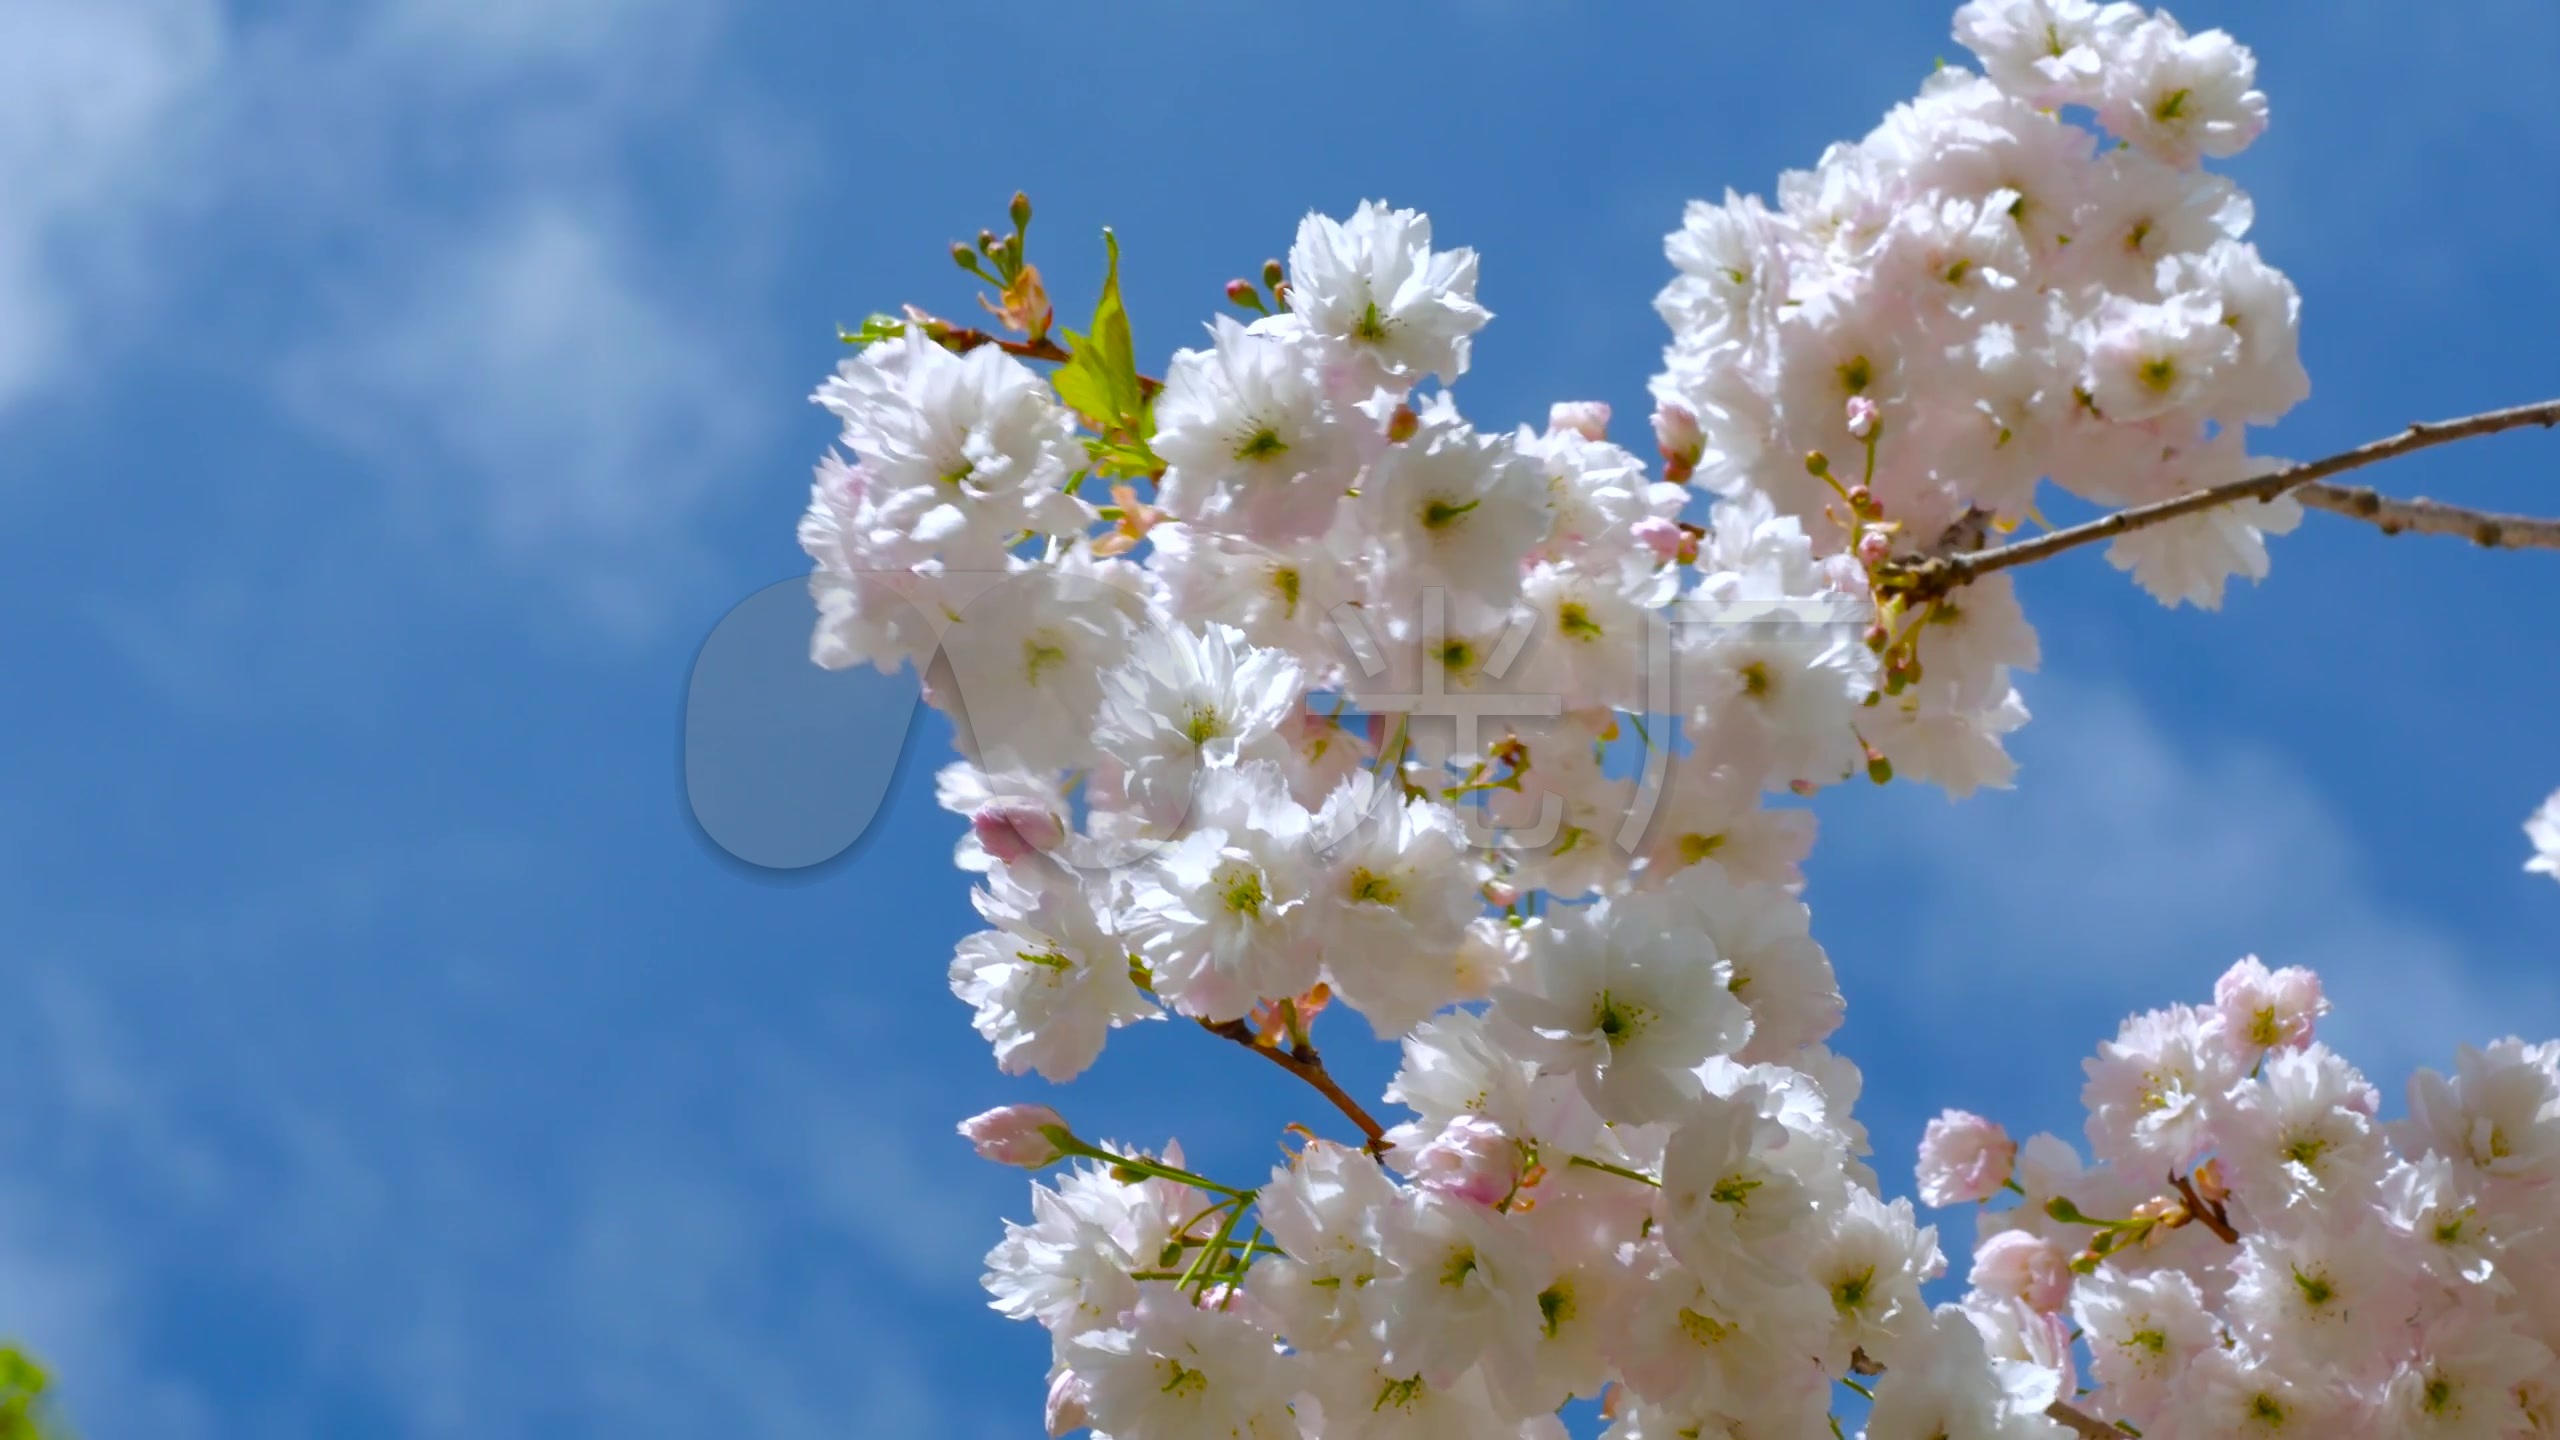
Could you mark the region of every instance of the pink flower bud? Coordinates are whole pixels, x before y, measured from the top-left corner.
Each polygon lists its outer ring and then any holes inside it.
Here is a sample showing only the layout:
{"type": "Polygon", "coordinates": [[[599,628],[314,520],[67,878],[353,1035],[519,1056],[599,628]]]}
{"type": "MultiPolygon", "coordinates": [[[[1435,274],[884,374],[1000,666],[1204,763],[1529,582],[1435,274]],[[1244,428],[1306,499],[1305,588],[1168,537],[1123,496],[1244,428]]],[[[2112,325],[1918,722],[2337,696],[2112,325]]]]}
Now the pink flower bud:
{"type": "Polygon", "coordinates": [[[1880,529],[1869,528],[1861,532],[1857,545],[1857,554],[1862,563],[1871,568],[1882,563],[1892,555],[1890,537],[1880,529]]]}
{"type": "Polygon", "coordinates": [[[1054,1438],[1088,1427],[1089,1386],[1084,1379],[1071,1370],[1061,1368],[1052,1375],[1047,1394],[1045,1413],[1048,1434],[1054,1438]]]}
{"type": "Polygon", "coordinates": [[[971,1142],[982,1159],[1028,1169],[1039,1169],[1055,1163],[1067,1154],[1056,1137],[1070,1133],[1067,1123],[1059,1113],[1048,1106],[1032,1104],[998,1107],[960,1123],[957,1131],[971,1142]]]}
{"type": "Polygon", "coordinates": [[[2023,1300],[2031,1309],[2048,1315],[2061,1311],[2069,1302],[2073,1284],[2068,1254],[2059,1244],[2028,1231],[2011,1230],[1989,1237],[1977,1246],[1968,1282],[1978,1289],[2023,1300]]]}
{"type": "Polygon", "coordinates": [[[1983,1200],[1998,1192],[2010,1178],[2018,1147],[1998,1124],[1974,1114],[1950,1109],[1928,1123],[1919,1147],[1917,1174],[1921,1199],[1932,1208],[1983,1200]]]}
{"type": "Polygon", "coordinates": [[[1414,1157],[1411,1170],[1417,1184],[1426,1189],[1488,1206],[1498,1203],[1514,1192],[1520,1177],[1521,1150],[1517,1142],[1496,1123],[1471,1113],[1456,1117],[1414,1157]]]}
{"type": "Polygon", "coordinates": [[[1666,464],[1665,479],[1676,483],[1687,479],[1703,457],[1705,439],[1695,414],[1685,407],[1667,404],[1658,407],[1652,419],[1658,448],[1666,464]]]}
{"type": "Polygon", "coordinates": [[[1654,553],[1661,563],[1672,563],[1679,558],[1686,534],[1674,520],[1656,516],[1635,521],[1631,529],[1636,540],[1654,553]]]}
{"type": "Polygon", "coordinates": [[[1065,837],[1058,817],[1043,806],[1018,801],[1000,800],[971,815],[971,831],[988,853],[1004,864],[1018,863],[1029,855],[1054,849],[1065,837]]]}
{"type": "Polygon", "coordinates": [[[1507,907],[1517,903],[1521,893],[1516,886],[1500,881],[1491,881],[1485,887],[1485,893],[1489,902],[1497,906],[1507,907]]]}
{"type": "Polygon", "coordinates": [[[1595,442],[1604,440],[1612,409],[1606,402],[1594,401],[1557,402],[1551,406],[1547,430],[1550,436],[1570,431],[1595,442]]]}
{"type": "Polygon", "coordinates": [[[1849,398],[1846,404],[1846,422],[1851,435],[1863,441],[1874,433],[1880,414],[1878,405],[1872,398],[1864,395],[1857,395],[1849,398]]]}
{"type": "Polygon", "coordinates": [[[2253,1059],[2267,1051],[2300,1049],[2312,1041],[2316,1019],[2330,1009],[2317,974],[2307,968],[2290,966],[2270,971],[2256,956],[2248,956],[2233,965],[2215,984],[2215,1008],[2221,1020],[2225,1045],[2240,1058],[2253,1059]]]}

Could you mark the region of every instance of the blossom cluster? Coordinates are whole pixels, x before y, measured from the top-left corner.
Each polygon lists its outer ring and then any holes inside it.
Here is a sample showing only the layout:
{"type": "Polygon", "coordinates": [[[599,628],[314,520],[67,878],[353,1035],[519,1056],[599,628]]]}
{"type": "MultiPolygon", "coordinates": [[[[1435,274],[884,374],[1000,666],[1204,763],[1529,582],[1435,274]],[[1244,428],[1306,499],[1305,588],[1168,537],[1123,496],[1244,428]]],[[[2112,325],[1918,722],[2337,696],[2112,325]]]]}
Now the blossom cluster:
{"type": "MultiPolygon", "coordinates": [[[[1878,1375],[1866,1435],[2053,1437],[2079,1377],[2060,1316],[2174,1269],[2202,1233],[2106,1178],[2176,1168],[2190,1216],[2313,1216],[2357,1159],[2283,1130],[2306,1105],[2363,1117],[2354,1157],[2383,1153],[2342,1069],[2307,1040],[2318,997],[2292,972],[2236,972],[2226,1008],[2137,1021],[2092,1078],[2096,1172],[1963,1117],[1932,1133],[1926,1199],[1980,1199],[2015,1170],[2034,1198],[2127,1217],[2114,1228],[2006,1209],[1961,1308],[1923,1301],[1945,1263],[1934,1232],[1868,1170],[1856,1067],[1827,1048],[1844,1003],[1801,896],[1812,820],[1772,798],[1896,774],[1960,794],[2012,778],[2002,738],[2027,718],[2011,677],[2037,664],[2037,641],[2004,575],[1935,595],[1902,584],[1912,562],[2032,519],[2041,480],[2110,506],[2167,498],[2243,472],[2245,432],[2301,399],[2293,288],[2246,243],[2247,199],[2200,162],[2237,152],[2266,122],[2248,50],[2131,4],[1974,0],[1955,21],[1984,71],[1943,68],[1871,135],[1757,198],[1691,208],[1658,309],[1673,328],[1653,425],[1663,473],[1609,438],[1606,405],[1557,404],[1543,429],[1479,428],[1454,398],[1484,324],[1476,256],[1383,202],[1303,222],[1288,255],[1156,379],[1136,372],[1114,267],[1090,333],[1052,342],[1047,291],[1016,230],[958,258],[998,287],[1011,342],[924,315],[878,319],[816,398],[843,426],[804,516],[822,666],[916,667],[963,755],[938,777],[985,927],[959,943],[949,979],[1004,1072],[1073,1080],[1123,1026],[1175,1018],[1305,1076],[1362,1132],[1357,1145],[1310,1138],[1266,1177],[1196,1174],[1181,1153],[1091,1141],[1048,1106],[1006,1106],[962,1127],[990,1159],[1060,1173],[987,1259],[995,1307],[1050,1334],[1049,1428],[1127,1440],[1557,1436],[1567,1401],[1606,1397],[1613,1440],[1833,1435],[1835,1391],[1878,1375]],[[1310,1031],[1336,1005],[1402,1048],[1386,1125],[1331,1082],[1310,1031]],[[2121,1270],[2075,1279],[2057,1236],[2127,1236],[2121,1270]]],[[[2126,535],[2115,558],[2161,599],[2213,605],[2295,512],[2252,501],[2126,535]]],[[[2216,1364],[2301,1359],[2237,1309],[2216,1364]]],[[[2135,1415],[2165,1412],[2103,1354],[2091,1366],[2135,1415]]],[[[2204,1317],[2241,1292],[2195,1261],[2188,1292],[2204,1317]]],[[[2279,1303],[2273,1276],[2311,1251],[2269,1249],[2253,1283],[2279,1303]]],[[[2308,1222],[2251,1232],[2261,1248],[2334,1233],[2308,1222]]]]}
{"type": "Polygon", "coordinates": [[[2501,1437],[2560,1433],[2560,1259],[2546,1239],[2560,1215],[2560,1046],[2507,1040],[2460,1052],[2451,1075],[2423,1069],[2408,1085],[2406,1118],[2384,1122],[2379,1093],[2352,1064],[2313,1036],[2327,1004],[2311,971],[2267,968],[2252,957],[2222,976],[2210,1006],[2180,1005],[2134,1017],[2086,1063],[2088,1166],[2064,1140],[2042,1134],[2016,1146],[1992,1123],[1953,1111],[1931,1126],[1920,1155],[1923,1195],[1937,1205],[2020,1195],[2016,1206],[1983,1210],[1964,1308],[1999,1359],[2036,1368],[2063,1394],[2082,1384],[2073,1340],[2086,1352],[2089,1404],[2156,1436],[2501,1437]]]}
{"type": "MultiPolygon", "coordinates": [[[[2199,162],[2238,153],[2267,123],[2252,54],[2219,31],[2189,35],[2168,15],[2077,0],[1977,0],[1957,13],[1955,35],[1982,59],[1982,73],[1946,66],[1859,143],[1833,145],[1814,169],[1783,176],[1774,207],[1753,195],[1693,203],[1669,250],[1679,273],[1656,303],[1675,336],[1654,386],[1657,437],[1670,468],[1727,497],[1762,497],[1780,514],[1800,517],[1823,550],[1866,543],[1932,554],[2036,518],[2040,480],[2111,508],[2158,501],[2255,473],[2245,427],[2275,421],[2309,390],[2297,353],[2297,291],[2245,238],[2253,216],[2248,196],[2199,162]],[[1863,455],[1858,527],[1821,523],[1841,510],[1841,459],[1863,455]],[[2112,141],[2068,117],[2089,114],[2112,141]]],[[[2003,581],[1996,577],[1913,618],[1931,624],[1925,669],[1861,733],[1905,771],[1965,786],[2007,778],[1998,738],[2025,718],[2003,672],[2032,666],[2036,648],[2003,581]]],[[[2210,509],[2117,538],[2109,557],[2163,602],[2218,607],[2229,576],[2266,574],[2265,536],[2292,528],[2300,507],[2284,499],[2210,509]]]]}

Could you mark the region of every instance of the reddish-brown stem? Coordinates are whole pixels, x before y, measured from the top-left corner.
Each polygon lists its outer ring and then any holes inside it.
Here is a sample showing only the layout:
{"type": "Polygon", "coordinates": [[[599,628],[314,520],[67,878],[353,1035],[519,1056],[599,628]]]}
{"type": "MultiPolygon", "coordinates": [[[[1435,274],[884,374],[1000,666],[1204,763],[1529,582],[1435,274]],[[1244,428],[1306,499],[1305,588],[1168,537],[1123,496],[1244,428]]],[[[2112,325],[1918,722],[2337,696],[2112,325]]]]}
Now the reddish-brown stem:
{"type": "Polygon", "coordinates": [[[1242,1045],[1269,1060],[1313,1087],[1355,1124],[1365,1136],[1365,1147],[1372,1155],[1383,1156],[1387,1148],[1384,1128],[1332,1078],[1313,1045],[1299,1044],[1286,1049],[1262,1043],[1252,1028],[1240,1019],[1214,1023],[1204,1019],[1198,1022],[1209,1032],[1242,1045]]]}
{"type": "MultiPolygon", "coordinates": [[[[973,327],[948,327],[935,336],[938,343],[958,355],[991,344],[1008,354],[1021,358],[1063,364],[1072,358],[1071,353],[1044,335],[1027,340],[1008,339],[973,327]]],[[[1137,377],[1143,394],[1152,395],[1161,390],[1162,382],[1154,377],[1142,374],[1137,377]]]]}
{"type": "Polygon", "coordinates": [[[2190,1178],[2172,1173],[2168,1179],[2180,1195],[2190,1217],[2228,1244],[2239,1244],[2240,1234],[2229,1222],[2226,1209],[2218,1202],[2207,1202],[2199,1196],[2190,1178]]]}

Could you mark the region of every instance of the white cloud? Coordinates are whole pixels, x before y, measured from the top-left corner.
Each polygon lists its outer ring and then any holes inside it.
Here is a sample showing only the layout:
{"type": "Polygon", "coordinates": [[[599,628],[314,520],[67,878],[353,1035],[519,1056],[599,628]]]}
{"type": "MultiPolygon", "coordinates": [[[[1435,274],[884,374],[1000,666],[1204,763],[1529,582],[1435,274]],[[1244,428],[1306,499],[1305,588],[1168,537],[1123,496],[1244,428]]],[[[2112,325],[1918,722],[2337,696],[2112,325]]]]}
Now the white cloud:
{"type": "Polygon", "coordinates": [[[704,22],[709,14],[702,0],[390,0],[381,7],[374,33],[385,50],[409,53],[414,45],[467,54],[486,64],[502,67],[545,61],[590,61],[602,49],[627,45],[648,34],[671,38],[704,22]]]}
{"type": "Polygon", "coordinates": [[[683,309],[633,238],[602,206],[541,198],[419,249],[395,290],[343,315],[337,327],[287,364],[287,387],[295,409],[394,486],[398,522],[416,538],[434,538],[458,523],[512,568],[555,576],[599,619],[644,622],[669,590],[667,568],[685,559],[687,526],[750,430],[751,410],[732,378],[719,329],[683,309]]]}
{"type": "MultiPolygon", "coordinates": [[[[719,9],[703,0],[403,0],[228,15],[220,0],[0,0],[0,421],[49,384],[103,369],[155,313],[215,313],[229,342],[212,355],[252,382],[282,374],[282,409],[334,439],[358,465],[321,504],[362,501],[347,518],[388,528],[391,540],[461,539],[462,559],[551,580],[584,618],[636,630],[678,595],[700,504],[749,435],[751,410],[719,317],[736,314],[754,247],[725,244],[728,227],[753,225],[776,147],[736,143],[744,112],[694,88],[714,77],[719,9]],[[677,111],[713,117],[676,128],[715,165],[709,224],[675,229],[648,220],[636,160],[677,111]],[[227,292],[217,266],[291,267],[304,283],[227,292]]],[[[236,545],[200,557],[221,572],[180,577],[176,589],[253,616],[277,609],[271,570],[242,571],[236,545]]],[[[448,547],[438,570],[476,576],[448,547]]]]}
{"type": "Polygon", "coordinates": [[[203,102],[227,43],[217,0],[0,0],[0,412],[55,379],[82,349],[100,305],[125,282],[103,264],[121,259],[172,149],[185,145],[185,115],[203,102]]]}
{"type": "Polygon", "coordinates": [[[2179,1000],[2207,1001],[2213,978],[2241,954],[2318,969],[2337,1008],[2322,1032],[2395,1100],[2413,1066],[2448,1066],[2456,1045],[2521,1031],[2535,1037],[2560,1033],[2560,989],[2510,958],[2469,954],[2457,928],[2391,888],[2391,858],[2408,836],[2358,837],[2325,797],[2322,782],[2285,754],[2206,736],[2172,734],[2136,699],[2046,676],[2035,682],[2018,789],[1950,805],[1932,793],[1881,797],[1827,814],[1822,851],[1833,852],[1812,896],[1819,928],[1830,914],[1861,930],[1860,904],[1896,917],[1892,942],[1856,945],[1842,959],[1854,1022],[1862,1008],[1942,1026],[1923,1048],[1964,1049],[1967,1063],[2078,1080],[2042,1057],[2091,1053],[2123,1014],[2179,1000]]]}

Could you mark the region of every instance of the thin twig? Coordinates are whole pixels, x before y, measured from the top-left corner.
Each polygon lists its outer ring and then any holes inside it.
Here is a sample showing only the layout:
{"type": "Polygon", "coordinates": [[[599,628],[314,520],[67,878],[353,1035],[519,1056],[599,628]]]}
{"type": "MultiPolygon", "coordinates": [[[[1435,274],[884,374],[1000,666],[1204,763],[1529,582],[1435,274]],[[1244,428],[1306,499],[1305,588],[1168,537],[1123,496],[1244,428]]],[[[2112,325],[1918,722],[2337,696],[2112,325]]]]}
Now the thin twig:
{"type": "Polygon", "coordinates": [[[2480,511],[2425,498],[2402,500],[2384,496],[2369,488],[2314,482],[2294,492],[2304,506],[2372,523],[2387,535],[2414,533],[2458,536],[2486,548],[2560,548],[2560,520],[2480,511]]]}
{"type": "Polygon", "coordinates": [[[1332,1078],[1314,1046],[1302,1044],[1286,1049],[1261,1043],[1252,1028],[1241,1020],[1213,1023],[1204,1019],[1198,1022],[1209,1032],[1242,1045],[1263,1056],[1313,1087],[1359,1127],[1365,1138],[1365,1148],[1374,1156],[1383,1156],[1387,1149],[1384,1128],[1332,1078]]]}
{"type": "Polygon", "coordinates": [[[936,342],[958,355],[991,344],[1015,357],[1063,363],[1071,358],[1071,354],[1044,335],[1027,340],[1008,339],[977,328],[953,326],[935,335],[936,342]]]}
{"type": "Polygon", "coordinates": [[[1936,597],[1978,578],[2172,519],[2248,499],[2266,500],[2338,474],[2433,446],[2524,427],[2560,425],[2560,398],[2446,421],[2415,423],[2398,433],[2325,458],[2210,487],[2151,504],[2121,510],[2091,521],[1999,547],[1913,561],[1893,575],[1894,588],[1917,598],[1936,597]]]}
{"type": "MultiPolygon", "coordinates": [[[[1027,340],[1008,339],[977,328],[952,326],[934,335],[935,341],[956,354],[965,354],[972,350],[991,344],[1008,354],[1021,358],[1062,364],[1072,359],[1071,353],[1044,335],[1027,340]]],[[[1163,382],[1155,377],[1139,373],[1137,379],[1143,396],[1161,392],[1163,382]]]]}

